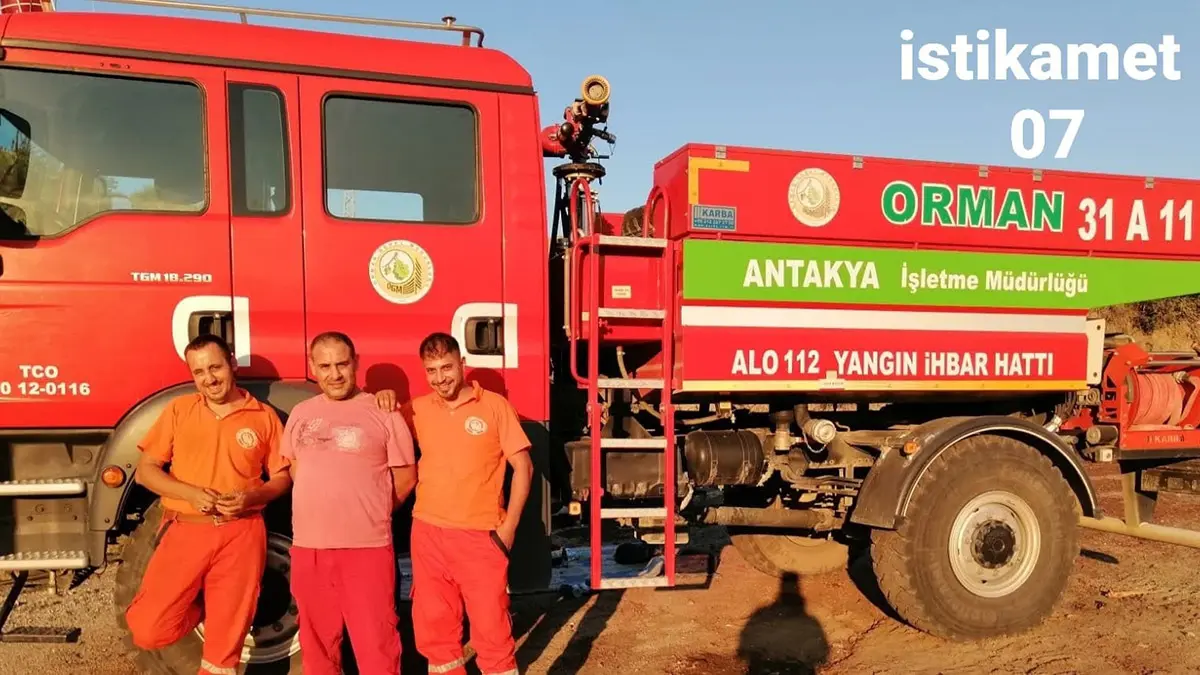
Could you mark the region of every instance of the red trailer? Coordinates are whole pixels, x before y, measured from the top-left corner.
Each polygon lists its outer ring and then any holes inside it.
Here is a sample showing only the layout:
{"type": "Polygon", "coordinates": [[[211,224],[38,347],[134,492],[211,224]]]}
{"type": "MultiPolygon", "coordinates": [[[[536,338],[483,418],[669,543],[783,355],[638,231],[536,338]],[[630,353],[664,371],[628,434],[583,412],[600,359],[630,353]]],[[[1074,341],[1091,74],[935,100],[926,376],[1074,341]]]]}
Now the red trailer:
{"type": "MultiPolygon", "coordinates": [[[[622,213],[602,210],[590,187],[605,172],[595,145],[608,141],[609,82],[590,76],[560,122],[543,127],[529,74],[507,55],[482,46],[483,30],[454,22],[420,23],[147,0],[116,0],[131,4],[234,12],[242,22],[59,11],[28,0],[0,0],[0,355],[0,499],[6,506],[0,568],[18,574],[11,601],[31,570],[93,570],[121,557],[116,609],[129,603],[151,549],[160,507],[132,481],[138,440],[167,401],[192,387],[180,363],[182,346],[199,333],[219,333],[233,343],[243,384],[282,415],[316,390],[305,369],[306,340],[323,330],[345,330],[359,345],[367,390],[419,394],[418,342],[432,330],[448,330],[464,345],[470,378],[507,395],[524,419],[540,478],[513,548],[512,591],[546,589],[551,579],[550,514],[560,504],[590,524],[593,589],[677,585],[677,552],[693,527],[724,525],[746,560],[771,576],[832,569],[866,543],[881,587],[902,618],[939,636],[974,638],[1018,631],[1039,623],[1057,602],[1078,551],[1077,524],[1196,547],[1194,534],[1148,524],[1156,492],[1197,488],[1184,460],[1200,456],[1200,354],[1147,353],[1092,314],[1097,308],[1200,292],[1192,208],[1199,182],[692,144],[657,163],[646,205],[622,213]],[[609,579],[601,569],[601,522],[611,518],[661,552],[661,574],[609,579]],[[462,34],[456,45],[248,25],[259,15],[462,34]],[[1126,479],[1126,520],[1103,515],[1083,462],[1118,462],[1126,479]],[[554,158],[555,206],[546,214],[544,158],[554,158]]],[[[287,573],[290,528],[285,501],[268,513],[271,532],[264,592],[245,658],[301,672],[287,573]]],[[[137,656],[151,673],[194,672],[204,634],[197,632],[165,650],[137,656]]]]}

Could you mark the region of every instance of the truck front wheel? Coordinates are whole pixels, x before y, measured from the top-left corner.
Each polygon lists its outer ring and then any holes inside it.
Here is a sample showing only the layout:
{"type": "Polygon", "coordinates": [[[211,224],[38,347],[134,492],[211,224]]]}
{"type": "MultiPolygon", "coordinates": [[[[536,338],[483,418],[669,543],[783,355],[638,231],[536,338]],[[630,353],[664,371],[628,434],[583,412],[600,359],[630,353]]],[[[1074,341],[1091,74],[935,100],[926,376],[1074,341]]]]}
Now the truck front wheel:
{"type": "MultiPolygon", "coordinates": [[[[297,609],[290,592],[290,536],[271,526],[268,518],[267,562],[251,632],[246,638],[242,659],[247,674],[300,675],[302,670],[298,636],[297,609]]],[[[142,672],[158,675],[193,675],[198,671],[204,639],[204,624],[166,648],[150,652],[134,648],[128,634],[124,614],[136,594],[153,551],[163,513],[161,503],[156,501],[146,512],[143,522],[135,529],[123,549],[122,560],[115,579],[114,602],[118,624],[125,633],[125,642],[142,672]]]]}
{"type": "Polygon", "coordinates": [[[1014,634],[1036,626],[1049,615],[1061,597],[1079,549],[1076,503],[1072,490],[1050,460],[1030,446],[1006,437],[983,435],[968,438],[947,449],[929,465],[913,491],[904,523],[896,530],[877,530],[872,533],[872,563],[881,591],[898,614],[916,628],[944,638],[966,640],[1014,634]]]}

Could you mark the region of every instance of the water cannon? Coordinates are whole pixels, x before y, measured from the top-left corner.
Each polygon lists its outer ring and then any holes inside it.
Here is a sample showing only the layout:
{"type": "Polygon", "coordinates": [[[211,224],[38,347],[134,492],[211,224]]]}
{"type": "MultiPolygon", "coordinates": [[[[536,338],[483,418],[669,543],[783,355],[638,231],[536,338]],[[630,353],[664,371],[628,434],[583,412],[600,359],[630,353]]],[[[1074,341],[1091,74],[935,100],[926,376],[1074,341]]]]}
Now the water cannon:
{"type": "Polygon", "coordinates": [[[543,156],[548,157],[564,157],[576,164],[588,163],[592,159],[602,158],[592,146],[592,141],[597,138],[614,145],[617,137],[605,129],[597,127],[607,123],[611,86],[606,78],[600,75],[591,75],[583,80],[581,87],[581,96],[564,110],[564,122],[543,128],[543,156]]]}
{"type": "Polygon", "coordinates": [[[592,75],[584,79],[581,89],[582,93],[581,101],[590,106],[594,107],[607,106],[611,92],[611,87],[607,79],[599,75],[592,75]]]}

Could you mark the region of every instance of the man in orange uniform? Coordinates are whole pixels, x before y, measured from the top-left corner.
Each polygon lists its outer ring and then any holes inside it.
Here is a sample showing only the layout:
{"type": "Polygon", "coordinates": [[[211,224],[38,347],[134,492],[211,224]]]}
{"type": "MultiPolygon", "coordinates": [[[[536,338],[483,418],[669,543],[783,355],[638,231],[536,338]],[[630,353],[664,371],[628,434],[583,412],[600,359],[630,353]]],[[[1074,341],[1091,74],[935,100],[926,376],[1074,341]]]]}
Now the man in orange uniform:
{"type": "Polygon", "coordinates": [[[143,454],[135,474],[137,482],[162,497],[164,512],[158,544],[147,567],[140,588],[125,615],[135,645],[149,651],[171,645],[204,621],[205,639],[199,673],[203,675],[234,675],[255,610],[266,557],[266,530],[261,511],[266,504],[284,494],[291,485],[287,462],[278,452],[284,429],[276,413],[235,384],[235,364],[228,344],[217,336],[201,336],[192,341],[183,352],[198,392],[172,400],[139,445],[143,454]],[[203,591],[203,607],[196,598],[203,591]]]}
{"type": "Polygon", "coordinates": [[[528,451],[530,443],[511,404],[501,395],[482,389],[478,383],[464,384],[463,362],[458,342],[450,335],[434,332],[418,348],[432,391],[403,406],[420,451],[411,539],[413,623],[416,647],[429,662],[429,673],[465,675],[461,607],[465,604],[479,669],[483,675],[517,674],[507,581],[509,553],[531,485],[533,468],[528,451]],[[503,501],[503,485],[507,464],[514,472],[507,509],[503,501]]]}

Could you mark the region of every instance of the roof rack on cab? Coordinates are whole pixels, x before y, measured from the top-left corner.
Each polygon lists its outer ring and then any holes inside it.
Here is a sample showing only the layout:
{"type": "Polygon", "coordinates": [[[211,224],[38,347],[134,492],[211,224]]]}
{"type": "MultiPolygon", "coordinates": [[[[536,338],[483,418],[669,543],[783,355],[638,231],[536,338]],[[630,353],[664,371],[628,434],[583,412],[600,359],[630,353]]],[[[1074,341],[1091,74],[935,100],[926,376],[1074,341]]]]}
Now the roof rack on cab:
{"type": "Polygon", "coordinates": [[[462,46],[470,46],[472,34],[479,36],[475,46],[482,47],[485,32],[479,27],[456,24],[453,16],[444,16],[441,23],[424,22],[293,11],[289,10],[268,9],[168,0],[98,0],[102,2],[201,11],[237,14],[243,23],[248,23],[248,16],[255,16],[318,21],[325,21],[404,28],[458,32],[462,34],[462,46]]]}

